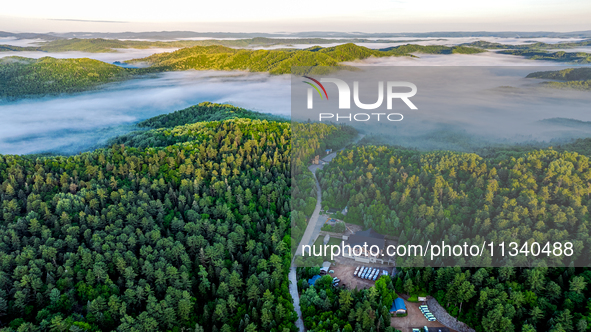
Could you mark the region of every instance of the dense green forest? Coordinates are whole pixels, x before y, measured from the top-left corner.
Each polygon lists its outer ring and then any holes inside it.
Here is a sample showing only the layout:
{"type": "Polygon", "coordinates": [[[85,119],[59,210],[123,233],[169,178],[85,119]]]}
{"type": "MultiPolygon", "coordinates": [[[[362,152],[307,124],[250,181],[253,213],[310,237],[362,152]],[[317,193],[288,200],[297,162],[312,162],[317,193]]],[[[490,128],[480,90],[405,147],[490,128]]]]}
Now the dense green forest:
{"type": "MultiPolygon", "coordinates": [[[[229,112],[246,113],[229,105],[204,104],[146,122],[149,127],[160,123],[165,127],[138,132],[147,142],[127,136],[119,139],[125,143],[73,156],[38,157],[0,155],[0,201],[2,205],[0,220],[0,310],[6,331],[88,331],[160,331],[294,331],[295,314],[289,292],[287,275],[290,265],[291,123],[261,120],[256,112],[251,117],[183,124],[194,119],[214,117],[217,109],[220,120],[229,112]]],[[[315,123],[308,136],[319,143],[319,147],[330,146],[326,132],[337,133],[342,127],[315,123]]],[[[320,151],[309,150],[300,154],[304,159],[320,151]]]]}
{"type": "MultiPolygon", "coordinates": [[[[181,48],[199,46],[210,46],[215,45],[242,48],[261,46],[265,47],[281,45],[306,44],[316,45],[325,44],[368,43],[392,43],[392,40],[368,39],[362,38],[346,39],[306,38],[293,39],[289,38],[278,38],[256,37],[254,38],[227,40],[222,39],[194,40],[156,41],[124,40],[97,38],[84,38],[60,39],[44,42],[37,46],[26,46],[0,45],[0,52],[5,51],[31,51],[56,52],[77,51],[98,53],[109,52],[115,52],[119,49],[124,49],[133,48],[137,49],[158,48],[181,48]]],[[[420,40],[397,41],[400,42],[415,42],[420,40]]]]}
{"type": "Polygon", "coordinates": [[[57,59],[49,57],[34,59],[19,57],[6,57],[0,59],[0,98],[10,99],[27,96],[78,92],[92,89],[106,83],[124,80],[129,78],[134,74],[133,70],[120,67],[100,61],[86,58],[76,59],[57,59]]]}
{"type": "MultiPolygon", "coordinates": [[[[574,256],[548,258],[548,264],[566,264],[587,257],[591,244],[588,229],[591,186],[591,170],[588,156],[574,152],[549,149],[528,151],[517,156],[498,155],[484,158],[474,153],[460,153],[448,151],[423,152],[393,147],[367,145],[351,149],[339,154],[330,164],[317,174],[323,191],[323,205],[341,209],[348,206],[347,222],[360,223],[366,227],[371,227],[382,233],[398,236],[400,244],[412,244],[437,243],[443,241],[447,243],[480,243],[484,240],[499,242],[526,241],[542,242],[571,240],[574,244],[574,256]]],[[[468,260],[461,258],[457,262],[477,266],[492,264],[492,258],[473,257],[468,260]]],[[[410,266],[424,263],[420,258],[399,258],[399,266],[410,266]]],[[[531,264],[532,257],[517,256],[520,264],[531,264]]],[[[502,261],[498,252],[494,257],[496,263],[505,265],[508,255],[502,261]]],[[[442,263],[439,259],[430,265],[435,266],[442,263]]]]}
{"type": "Polygon", "coordinates": [[[572,41],[568,42],[553,43],[553,44],[541,42],[536,42],[525,44],[520,44],[516,45],[512,44],[504,44],[492,42],[484,41],[480,40],[480,41],[462,44],[462,46],[474,47],[486,49],[499,49],[522,50],[527,50],[550,49],[565,49],[578,47],[591,46],[591,40],[572,41]]]}
{"type": "Polygon", "coordinates": [[[443,54],[456,52],[469,53],[480,50],[474,48],[458,47],[422,46],[411,45],[380,51],[350,44],[345,44],[330,48],[313,47],[308,50],[242,50],[219,46],[199,46],[183,49],[170,53],[159,53],[146,58],[128,61],[132,63],[148,63],[152,66],[145,68],[124,68],[99,61],[85,58],[77,59],[57,59],[46,57],[37,60],[20,57],[7,57],[0,59],[0,98],[11,99],[23,97],[78,92],[93,89],[104,83],[124,80],[135,76],[166,71],[195,69],[202,70],[245,70],[255,72],[268,72],[272,74],[290,74],[293,66],[302,66],[313,72],[317,69],[324,73],[325,68],[319,69],[318,66],[340,66],[345,69],[350,67],[340,65],[340,62],[367,58],[371,56],[410,56],[410,52],[437,53],[443,54]]]}
{"type": "Polygon", "coordinates": [[[292,171],[291,212],[291,224],[292,250],[294,254],[307,226],[307,221],[314,211],[317,201],[317,190],[314,178],[308,167],[312,158],[317,155],[322,156],[327,148],[336,151],[351,142],[358,134],[354,128],[344,125],[327,125],[319,123],[300,123],[292,122],[291,126],[292,134],[292,144],[293,146],[291,160],[292,171]]]}
{"type": "Polygon", "coordinates": [[[563,70],[539,72],[532,73],[526,76],[528,78],[550,79],[561,80],[558,82],[542,82],[546,86],[556,88],[564,88],[580,90],[591,90],[591,68],[569,68],[563,70]]]}
{"type": "Polygon", "coordinates": [[[127,63],[146,63],[163,71],[171,70],[204,69],[229,70],[246,70],[256,72],[268,72],[274,74],[283,74],[290,73],[293,66],[309,67],[320,66],[338,66],[340,62],[364,59],[369,57],[410,56],[410,52],[439,54],[460,53],[476,53],[484,51],[477,48],[407,45],[381,50],[375,50],[349,43],[325,48],[317,46],[302,50],[256,50],[236,49],[220,46],[209,46],[205,47],[199,46],[182,49],[174,52],[154,54],[145,58],[131,60],[127,63]]]}
{"type": "Polygon", "coordinates": [[[591,54],[583,52],[567,52],[563,51],[551,52],[540,50],[505,50],[496,52],[503,54],[522,56],[532,60],[540,60],[562,62],[567,62],[581,64],[586,64],[591,63],[591,54]]]}
{"type": "Polygon", "coordinates": [[[547,51],[553,49],[565,49],[588,46],[591,46],[591,40],[583,40],[581,41],[550,44],[541,42],[517,45],[503,44],[484,41],[478,41],[459,45],[462,46],[471,48],[488,49],[498,49],[497,53],[521,56],[534,60],[541,60],[561,62],[569,62],[581,64],[586,64],[591,63],[591,54],[583,52],[547,51]]]}
{"type": "Polygon", "coordinates": [[[395,287],[398,292],[409,293],[419,290],[424,290],[432,294],[449,313],[480,332],[532,332],[539,331],[562,332],[583,332],[591,329],[591,271],[587,268],[515,268],[511,267],[491,268],[470,268],[449,267],[434,269],[428,268],[403,268],[395,280],[395,287]]]}
{"type": "Polygon", "coordinates": [[[227,104],[220,104],[208,102],[204,102],[197,105],[191,106],[185,109],[162,115],[151,118],[138,123],[138,127],[157,129],[155,128],[169,128],[189,123],[212,121],[221,121],[236,118],[244,118],[266,120],[280,122],[288,121],[287,119],[279,116],[251,111],[246,109],[227,104]]]}
{"type": "MultiPolygon", "coordinates": [[[[573,142],[541,150],[533,146],[522,146],[488,149],[486,158],[473,153],[442,152],[421,152],[400,147],[367,145],[353,147],[343,151],[317,174],[323,191],[323,207],[349,208],[345,221],[376,229],[382,233],[399,236],[399,243],[413,244],[441,240],[452,242],[479,236],[497,241],[534,240],[542,242],[571,238],[580,257],[590,255],[589,220],[591,170],[588,165],[591,154],[589,139],[580,139],[573,142]]],[[[561,332],[588,331],[591,326],[591,307],[588,300],[591,296],[591,271],[587,268],[466,268],[454,267],[432,268],[403,268],[391,282],[376,283],[376,289],[395,289],[397,293],[412,294],[423,292],[433,295],[448,312],[479,332],[509,331],[524,332],[542,331],[561,332]]],[[[315,286],[313,291],[307,290],[305,279],[316,273],[308,269],[301,269],[302,279],[298,286],[304,290],[301,300],[302,310],[314,319],[306,322],[315,331],[341,331],[344,324],[358,323],[348,309],[343,310],[340,296],[345,290],[315,286]],[[315,326],[312,322],[334,322],[345,317],[349,319],[339,324],[315,326]],[[308,296],[315,305],[307,307],[308,296]],[[331,314],[324,312],[324,308],[332,308],[331,314]]],[[[348,299],[352,292],[357,309],[369,298],[368,292],[372,292],[374,299],[385,299],[382,293],[371,288],[360,291],[346,290],[348,299]]],[[[418,263],[398,257],[397,266],[406,266],[418,263]]],[[[491,261],[473,260],[475,266],[486,266],[491,261]]],[[[351,326],[348,331],[357,331],[359,327],[351,326]]],[[[372,317],[379,317],[379,308],[372,317]]],[[[377,321],[371,326],[378,327],[377,321]]]]}
{"type": "MultiPolygon", "coordinates": [[[[328,148],[339,149],[358,134],[350,127],[311,123],[294,123],[223,104],[204,103],[139,123],[145,129],[113,140],[110,147],[72,156],[0,156],[0,262],[0,312],[5,331],[156,331],[295,331],[295,317],[287,277],[291,259],[290,248],[306,226],[306,220],[316,202],[313,178],[307,168],[310,158],[328,148]]],[[[579,252],[588,247],[588,214],[591,173],[588,162],[591,144],[585,139],[543,150],[521,147],[511,150],[491,150],[486,158],[471,153],[415,151],[401,148],[366,145],[349,147],[317,174],[323,190],[323,199],[330,207],[349,204],[348,220],[384,232],[399,232],[401,243],[412,243],[437,233],[456,239],[487,228],[496,228],[498,238],[559,239],[575,234],[579,252]],[[469,216],[475,216],[472,229],[458,227],[469,216]]],[[[333,288],[328,277],[321,278],[313,288],[303,281],[318,273],[317,268],[298,268],[300,303],[305,324],[309,331],[392,331],[388,309],[397,293],[430,292],[453,315],[480,331],[586,331],[591,315],[589,304],[591,273],[587,269],[561,268],[405,268],[393,279],[382,277],[375,286],[364,290],[333,288]]]]}
{"type": "Polygon", "coordinates": [[[571,68],[560,70],[553,71],[535,72],[527,75],[526,78],[531,78],[552,79],[568,81],[583,80],[591,80],[591,68],[582,67],[584,68],[571,68]]]}
{"type": "Polygon", "coordinates": [[[332,286],[332,279],[330,275],[324,276],[317,280],[313,287],[309,287],[306,280],[319,273],[319,267],[298,268],[298,287],[301,291],[300,302],[304,323],[308,331],[319,332],[326,332],[381,331],[392,332],[399,331],[390,326],[390,315],[389,310],[394,299],[398,297],[393,284],[389,276],[383,276],[376,282],[374,287],[360,290],[332,286]]]}

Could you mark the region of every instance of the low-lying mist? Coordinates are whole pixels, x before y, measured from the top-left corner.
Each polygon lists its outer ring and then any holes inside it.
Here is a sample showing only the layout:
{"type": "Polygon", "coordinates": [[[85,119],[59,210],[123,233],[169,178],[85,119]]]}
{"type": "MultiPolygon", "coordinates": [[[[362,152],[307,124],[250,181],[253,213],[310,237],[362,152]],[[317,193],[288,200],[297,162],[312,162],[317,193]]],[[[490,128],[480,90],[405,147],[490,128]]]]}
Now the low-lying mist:
{"type": "MultiPolygon", "coordinates": [[[[384,67],[368,66],[354,72],[338,72],[333,76],[348,82],[359,81],[360,101],[367,104],[375,103],[378,98],[378,82],[397,81],[414,83],[417,88],[417,94],[409,98],[418,109],[413,111],[400,99],[393,99],[391,111],[386,108],[387,95],[384,91],[384,101],[377,110],[361,110],[351,101],[351,109],[339,109],[338,104],[339,95],[335,83],[324,83],[329,99],[322,99],[314,93],[314,109],[307,109],[307,85],[294,79],[292,91],[292,119],[298,121],[309,119],[319,121],[321,112],[328,114],[322,120],[352,125],[375,142],[427,150],[446,149],[465,151],[474,151],[478,148],[518,143],[540,145],[570,141],[576,138],[591,137],[591,113],[588,108],[591,103],[591,92],[585,91],[557,90],[539,84],[546,80],[524,78],[531,72],[560,69],[565,67],[531,67],[507,66],[503,67],[451,66],[436,66],[422,67],[412,66],[384,67]],[[386,121],[385,114],[379,122],[376,115],[358,117],[358,121],[350,121],[346,116],[358,113],[402,114],[402,121],[386,121]],[[339,121],[335,121],[338,113],[339,121]]],[[[410,88],[397,88],[395,92],[408,92],[410,88]]],[[[351,94],[354,95],[353,84],[349,83],[351,94]]],[[[438,58],[439,63],[446,61],[438,58]]],[[[392,119],[401,119],[399,115],[392,119]]]]}
{"type": "Polygon", "coordinates": [[[23,154],[49,152],[70,154],[90,149],[104,143],[110,138],[127,132],[133,129],[132,123],[157,115],[185,108],[203,101],[226,103],[261,112],[290,116],[290,82],[288,76],[271,76],[267,74],[258,74],[238,72],[204,71],[186,71],[165,73],[121,83],[112,84],[105,89],[81,94],[24,100],[0,105],[0,154],[23,154]]]}
{"type": "MultiPolygon", "coordinates": [[[[396,138],[392,143],[415,147],[446,148],[437,141],[451,140],[450,136],[476,141],[475,137],[484,142],[524,142],[530,140],[542,141],[591,136],[585,125],[566,128],[564,123],[538,122],[549,118],[569,118],[591,122],[588,104],[591,93],[539,88],[539,80],[523,78],[529,73],[541,70],[553,70],[552,66],[571,66],[555,62],[530,60],[521,57],[488,52],[474,55],[432,55],[418,54],[419,58],[400,57],[368,59],[350,64],[377,74],[372,81],[362,86],[362,101],[369,103],[375,101],[376,96],[371,84],[376,85],[378,80],[404,80],[417,84],[419,92],[415,98],[419,107],[418,112],[401,109],[406,119],[392,125],[379,124],[370,130],[359,128],[367,133],[396,138]],[[495,72],[481,66],[504,66],[495,72]],[[508,71],[508,66],[522,66],[508,71]]],[[[156,74],[120,83],[113,83],[100,90],[79,94],[23,100],[0,105],[0,154],[23,154],[47,152],[70,154],[100,146],[110,138],[134,130],[133,123],[153,116],[178,110],[203,101],[227,103],[261,112],[289,116],[292,104],[289,75],[276,76],[260,73],[209,71],[187,71],[156,74]]],[[[294,85],[308,87],[300,77],[294,77],[294,85]]],[[[335,84],[326,84],[330,95],[336,96],[335,84]]],[[[316,119],[317,111],[306,118],[316,119]]],[[[96,54],[110,56],[118,53],[96,54]]]]}
{"type": "Polygon", "coordinates": [[[14,51],[0,52],[0,58],[11,56],[17,56],[37,59],[42,57],[65,58],[88,58],[98,60],[109,63],[112,63],[118,61],[120,62],[133,59],[146,57],[157,53],[172,52],[179,49],[177,48],[150,48],[146,49],[117,49],[116,52],[98,53],[74,51],[62,52],[23,51],[16,52],[14,51]]]}

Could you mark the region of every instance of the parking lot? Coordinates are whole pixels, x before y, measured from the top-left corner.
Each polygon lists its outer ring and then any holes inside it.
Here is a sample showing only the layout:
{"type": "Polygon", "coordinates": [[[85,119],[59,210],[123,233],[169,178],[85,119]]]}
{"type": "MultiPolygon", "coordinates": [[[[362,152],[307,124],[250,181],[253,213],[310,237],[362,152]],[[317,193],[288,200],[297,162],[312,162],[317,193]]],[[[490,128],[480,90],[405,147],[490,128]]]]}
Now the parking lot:
{"type": "MultiPolygon", "coordinates": [[[[340,285],[345,284],[346,287],[350,289],[358,288],[359,289],[368,288],[374,285],[376,281],[363,279],[353,276],[356,267],[362,265],[349,265],[339,264],[336,266],[331,266],[330,269],[335,271],[331,275],[340,279],[340,285]]],[[[382,267],[374,266],[377,268],[391,272],[392,268],[390,267],[382,267]]],[[[369,265],[363,265],[367,267],[369,265]]]]}
{"type": "Polygon", "coordinates": [[[422,303],[409,302],[405,300],[405,304],[407,308],[408,314],[406,317],[391,317],[391,326],[395,327],[403,332],[412,332],[413,328],[418,329],[422,332],[424,332],[424,326],[428,326],[429,332],[457,332],[446,327],[438,321],[431,322],[427,320],[419,308],[422,303]]]}

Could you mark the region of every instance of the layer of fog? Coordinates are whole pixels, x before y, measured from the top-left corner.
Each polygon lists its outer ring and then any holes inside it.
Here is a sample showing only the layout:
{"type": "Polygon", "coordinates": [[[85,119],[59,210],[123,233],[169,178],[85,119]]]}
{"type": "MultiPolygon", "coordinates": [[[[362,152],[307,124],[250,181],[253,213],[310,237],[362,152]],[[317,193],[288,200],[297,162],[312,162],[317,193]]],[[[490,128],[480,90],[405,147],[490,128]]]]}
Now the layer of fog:
{"type": "Polygon", "coordinates": [[[555,49],[551,50],[554,52],[555,51],[574,52],[578,52],[591,53],[591,46],[582,46],[580,47],[569,48],[563,49],[555,49]]]}
{"type": "MultiPolygon", "coordinates": [[[[414,44],[426,46],[435,45],[452,46],[479,41],[485,41],[510,45],[523,45],[532,44],[537,42],[541,42],[549,44],[553,44],[579,41],[584,39],[576,38],[530,38],[526,39],[516,38],[484,37],[467,37],[447,38],[435,37],[419,38],[415,39],[406,37],[395,37],[391,38],[364,38],[369,40],[390,41],[392,42],[355,42],[356,45],[362,46],[373,49],[379,49],[404,45],[409,44],[414,44]]],[[[253,47],[255,49],[272,49],[285,48],[304,49],[313,46],[329,47],[336,46],[343,43],[308,44],[297,44],[297,38],[293,38],[294,40],[293,44],[287,45],[257,46],[253,47]]],[[[341,39],[348,39],[346,38],[338,38],[341,39]]]]}
{"type": "Polygon", "coordinates": [[[432,54],[415,54],[416,58],[403,56],[397,57],[382,57],[378,58],[372,57],[367,59],[344,63],[342,64],[357,66],[565,66],[574,67],[571,64],[545,60],[535,60],[527,59],[526,57],[506,54],[501,54],[491,51],[483,53],[475,54],[448,54],[444,55],[432,54]]]}
{"type": "MultiPolygon", "coordinates": [[[[171,112],[203,101],[226,102],[249,109],[277,114],[290,115],[290,82],[288,76],[270,76],[266,74],[249,74],[233,72],[196,71],[161,74],[111,85],[107,89],[69,96],[49,97],[41,99],[35,99],[0,105],[0,154],[22,154],[49,151],[64,153],[75,153],[102,144],[112,137],[133,130],[132,124],[155,115],[171,112]]],[[[351,64],[369,69],[374,66],[443,66],[545,66],[568,65],[550,61],[527,60],[521,57],[488,52],[474,55],[430,55],[418,54],[419,58],[400,57],[373,58],[351,64]]],[[[454,126],[463,119],[455,113],[443,120],[436,118],[439,112],[431,114],[423,109],[415,115],[427,115],[425,119],[416,119],[412,122],[407,118],[400,124],[412,128],[412,134],[433,132],[448,120],[453,120],[454,126]],[[417,121],[425,121],[417,127],[409,126],[417,121]]],[[[527,116],[534,115],[532,122],[550,117],[570,117],[569,112],[563,112],[563,107],[556,103],[551,106],[562,111],[554,114],[526,112],[527,116]]],[[[467,116],[475,122],[466,124],[466,131],[473,127],[479,133],[485,133],[478,128],[488,121],[480,112],[467,116]]],[[[507,82],[490,81],[499,85],[487,88],[524,83],[533,84],[531,80],[523,80],[523,76],[515,76],[507,82]]],[[[567,92],[545,89],[543,95],[562,94],[567,92]]],[[[131,59],[140,56],[131,52],[148,50],[125,50],[131,59]]],[[[92,56],[114,56],[122,53],[90,54],[92,56]]],[[[489,80],[484,76],[475,81],[475,86],[489,80]]],[[[575,112],[578,120],[591,120],[575,112]]],[[[546,135],[542,139],[550,139],[561,135],[546,135]]],[[[102,58],[110,61],[124,60],[120,58],[102,58]]],[[[496,95],[492,100],[498,100],[500,96],[496,95]]],[[[523,123],[519,123],[515,129],[519,129],[523,123]]],[[[502,131],[509,128],[501,125],[502,131]]],[[[530,132],[536,133],[539,128],[530,132]]]]}
{"type": "Polygon", "coordinates": [[[0,38],[0,45],[7,45],[24,47],[27,46],[36,46],[44,40],[40,39],[19,39],[12,37],[6,37],[4,38],[0,38]]]}
{"type": "MultiPolygon", "coordinates": [[[[330,120],[336,121],[336,113],[341,115],[339,123],[352,124],[363,133],[377,138],[379,142],[423,149],[450,149],[464,151],[473,151],[477,148],[499,144],[530,143],[538,145],[564,143],[576,138],[591,137],[591,113],[588,108],[591,103],[591,93],[584,91],[561,90],[545,87],[541,83],[548,80],[525,79],[528,73],[565,68],[544,66],[538,67],[513,67],[439,66],[422,67],[414,66],[384,67],[367,66],[356,72],[340,72],[333,75],[349,82],[358,80],[360,88],[360,101],[370,104],[377,100],[377,81],[398,81],[411,82],[417,86],[417,94],[410,99],[418,109],[413,111],[399,99],[394,100],[392,110],[386,110],[386,101],[378,110],[359,110],[351,103],[352,110],[342,110],[337,108],[338,93],[335,85],[331,83],[324,84],[330,100],[322,100],[314,93],[314,109],[308,110],[306,104],[306,94],[309,87],[300,80],[294,79],[292,91],[292,119],[300,121],[309,119],[318,121],[320,113],[334,114],[330,120]],[[401,113],[404,119],[399,122],[391,122],[384,119],[378,122],[375,115],[368,122],[356,122],[343,118],[356,113],[401,113]],[[556,120],[556,118],[571,119],[567,120],[556,120]]],[[[400,88],[401,93],[409,88],[400,88]]],[[[365,116],[357,118],[363,120],[365,116]]]]}
{"type": "Polygon", "coordinates": [[[180,48],[150,48],[148,49],[116,49],[115,52],[97,53],[73,51],[65,52],[49,52],[31,51],[15,52],[11,51],[7,52],[0,52],[0,58],[11,56],[17,56],[37,59],[42,57],[65,58],[87,58],[99,60],[105,62],[112,63],[118,61],[120,62],[133,59],[146,57],[157,53],[172,52],[180,48]]]}
{"type": "Polygon", "coordinates": [[[0,105],[0,154],[23,154],[44,152],[75,153],[103,144],[110,138],[133,129],[132,124],[147,118],[185,108],[203,101],[227,103],[253,110],[287,116],[290,114],[290,81],[288,76],[271,76],[267,74],[254,74],[238,72],[193,71],[160,74],[149,77],[111,85],[103,90],[68,96],[51,97],[28,100],[0,105]]]}

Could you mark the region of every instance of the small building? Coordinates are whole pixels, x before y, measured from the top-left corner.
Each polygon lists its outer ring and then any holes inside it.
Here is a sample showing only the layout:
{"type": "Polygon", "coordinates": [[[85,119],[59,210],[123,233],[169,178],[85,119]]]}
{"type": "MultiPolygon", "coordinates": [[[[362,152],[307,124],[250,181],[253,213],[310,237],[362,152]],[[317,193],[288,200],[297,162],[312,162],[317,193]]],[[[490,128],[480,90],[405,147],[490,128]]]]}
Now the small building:
{"type": "Polygon", "coordinates": [[[346,206],[342,211],[341,213],[344,215],[347,215],[348,210],[348,206],[346,206]]]}
{"type": "Polygon", "coordinates": [[[407,309],[403,299],[399,297],[395,299],[390,310],[390,313],[393,314],[405,314],[407,313],[407,309]]]}
{"type": "Polygon", "coordinates": [[[328,213],[333,214],[339,212],[339,210],[335,208],[329,208],[328,211],[328,213]]]}
{"type": "Polygon", "coordinates": [[[315,157],[311,159],[311,164],[313,164],[318,165],[319,163],[319,155],[316,155],[315,157]]]}
{"type": "Polygon", "coordinates": [[[327,155],[331,153],[332,151],[332,149],[326,149],[325,151],[327,155]]]}
{"type": "Polygon", "coordinates": [[[320,270],[322,273],[324,270],[324,274],[328,273],[329,269],[330,271],[331,262],[327,261],[326,261],[324,263],[323,261],[322,268],[321,266],[320,270]]]}
{"type": "Polygon", "coordinates": [[[370,227],[370,229],[350,235],[348,239],[348,243],[352,248],[356,246],[364,247],[366,244],[368,249],[367,252],[361,253],[369,257],[370,255],[369,248],[376,245],[379,249],[377,256],[382,256],[385,245],[385,236],[374,231],[370,227]]]}

